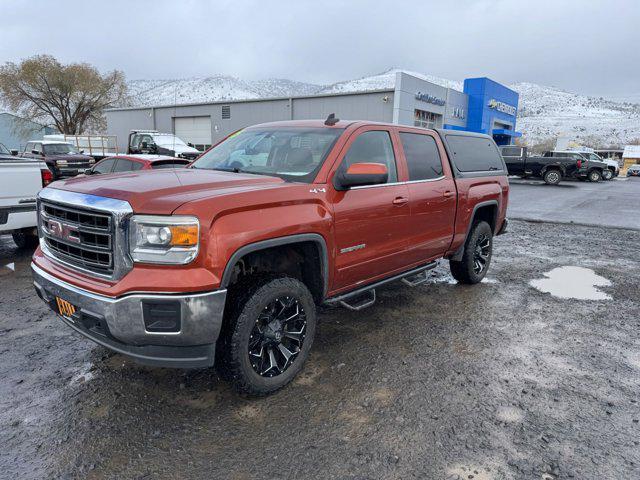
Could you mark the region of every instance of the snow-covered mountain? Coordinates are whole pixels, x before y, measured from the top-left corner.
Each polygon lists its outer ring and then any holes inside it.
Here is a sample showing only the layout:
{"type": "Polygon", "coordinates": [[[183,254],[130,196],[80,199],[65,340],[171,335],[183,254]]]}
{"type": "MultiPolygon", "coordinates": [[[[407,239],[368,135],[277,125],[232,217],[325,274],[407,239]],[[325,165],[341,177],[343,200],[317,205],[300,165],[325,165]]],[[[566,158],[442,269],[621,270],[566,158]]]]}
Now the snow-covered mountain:
{"type": "Polygon", "coordinates": [[[203,78],[176,79],[166,80],[133,80],[128,83],[132,106],[166,105],[260,98],[266,98],[307,95],[311,95],[317,92],[322,86],[284,79],[272,79],[253,81],[245,81],[232,76],[217,75],[203,78]]]}
{"type": "Polygon", "coordinates": [[[461,91],[463,87],[463,82],[450,80],[434,76],[397,68],[396,67],[379,74],[335,83],[327,86],[320,89],[320,93],[341,93],[357,91],[379,90],[383,89],[394,88],[396,73],[403,72],[429,82],[448,88],[456,89],[461,91]]]}
{"type": "MultiPolygon", "coordinates": [[[[517,129],[522,131],[528,144],[534,144],[558,136],[568,136],[573,139],[592,146],[620,145],[640,137],[640,105],[626,102],[620,102],[570,93],[556,88],[529,83],[517,83],[509,86],[520,94],[519,115],[517,129]]],[[[284,79],[271,79],[255,81],[247,81],[230,76],[218,75],[202,78],[162,80],[134,80],[129,83],[131,106],[168,105],[216,101],[280,97],[386,89],[394,86],[396,72],[401,70],[407,73],[442,86],[462,90],[462,82],[395,68],[379,74],[335,83],[331,85],[318,85],[284,79]]]]}
{"type": "Polygon", "coordinates": [[[520,94],[520,103],[518,115],[518,130],[522,131],[529,144],[548,138],[562,135],[581,141],[586,144],[601,145],[620,145],[640,137],[640,104],[614,102],[602,98],[590,97],[571,93],[555,88],[529,83],[518,83],[509,86],[520,94]]]}

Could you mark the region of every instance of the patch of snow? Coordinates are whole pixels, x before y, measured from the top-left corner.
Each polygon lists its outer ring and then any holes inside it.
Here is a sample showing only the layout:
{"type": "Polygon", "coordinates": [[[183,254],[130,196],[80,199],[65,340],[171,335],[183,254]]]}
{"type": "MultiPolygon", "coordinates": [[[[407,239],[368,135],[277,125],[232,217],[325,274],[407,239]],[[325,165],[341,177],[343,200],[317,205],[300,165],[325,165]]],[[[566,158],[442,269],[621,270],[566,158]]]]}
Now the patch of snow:
{"type": "Polygon", "coordinates": [[[88,382],[93,379],[94,375],[92,371],[93,364],[87,361],[72,378],[70,382],[71,385],[76,385],[88,382]]]}
{"type": "Polygon", "coordinates": [[[598,275],[592,270],[584,267],[568,266],[564,266],[555,268],[543,274],[547,278],[532,280],[528,283],[533,287],[544,293],[548,293],[559,298],[566,299],[593,300],[610,300],[611,296],[595,287],[611,286],[611,282],[607,279],[598,275]]]}
{"type": "Polygon", "coordinates": [[[486,277],[481,280],[481,283],[492,284],[496,284],[500,283],[499,280],[492,278],[486,277]]]}

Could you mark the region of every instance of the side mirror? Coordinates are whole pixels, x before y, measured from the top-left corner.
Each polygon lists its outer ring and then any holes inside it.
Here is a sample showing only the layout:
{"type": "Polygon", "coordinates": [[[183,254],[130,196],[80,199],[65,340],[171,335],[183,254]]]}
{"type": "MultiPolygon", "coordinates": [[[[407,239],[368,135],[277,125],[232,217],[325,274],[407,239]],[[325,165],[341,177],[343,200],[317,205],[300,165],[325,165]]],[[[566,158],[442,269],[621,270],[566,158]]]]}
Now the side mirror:
{"type": "Polygon", "coordinates": [[[354,163],[346,171],[342,170],[338,171],[334,177],[334,187],[338,190],[346,190],[352,187],[386,183],[388,179],[388,170],[385,164],[378,163],[354,163]]]}
{"type": "Polygon", "coordinates": [[[148,145],[149,144],[145,141],[141,142],[141,148],[146,149],[147,149],[148,145]]]}
{"type": "Polygon", "coordinates": [[[13,148],[10,152],[12,156],[17,156],[19,154],[18,150],[14,149],[13,148]]]}
{"type": "Polygon", "coordinates": [[[93,169],[89,168],[90,169],[85,169],[84,174],[87,175],[92,175],[94,173],[93,169]]]}
{"type": "Polygon", "coordinates": [[[34,149],[34,150],[31,151],[32,154],[37,155],[41,155],[41,151],[40,153],[39,151],[34,149]]]}
{"type": "Polygon", "coordinates": [[[84,150],[80,150],[79,152],[80,154],[84,154],[86,152],[84,150]]]}

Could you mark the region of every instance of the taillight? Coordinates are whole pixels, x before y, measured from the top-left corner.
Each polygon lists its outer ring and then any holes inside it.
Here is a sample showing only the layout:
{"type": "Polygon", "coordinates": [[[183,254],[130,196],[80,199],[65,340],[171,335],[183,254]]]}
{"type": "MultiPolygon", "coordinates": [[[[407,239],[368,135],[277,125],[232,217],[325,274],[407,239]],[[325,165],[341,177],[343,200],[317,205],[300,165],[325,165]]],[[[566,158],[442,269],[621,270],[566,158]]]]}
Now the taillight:
{"type": "Polygon", "coordinates": [[[582,168],[582,161],[583,160],[579,159],[577,161],[577,168],[582,168]]]}
{"type": "Polygon", "coordinates": [[[53,181],[53,175],[51,171],[47,169],[41,169],[41,177],[43,189],[45,187],[53,181]]]}

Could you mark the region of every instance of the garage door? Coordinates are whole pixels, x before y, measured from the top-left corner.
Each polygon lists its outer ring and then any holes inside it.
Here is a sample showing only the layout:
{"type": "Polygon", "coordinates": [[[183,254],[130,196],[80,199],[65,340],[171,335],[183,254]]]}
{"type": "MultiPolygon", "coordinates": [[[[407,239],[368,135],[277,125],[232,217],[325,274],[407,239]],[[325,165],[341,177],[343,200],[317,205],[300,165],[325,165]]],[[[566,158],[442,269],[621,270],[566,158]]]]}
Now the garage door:
{"type": "Polygon", "coordinates": [[[210,117],[180,117],[174,119],[174,131],[176,135],[185,142],[193,144],[196,149],[204,150],[211,145],[211,121],[210,117]]]}

